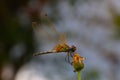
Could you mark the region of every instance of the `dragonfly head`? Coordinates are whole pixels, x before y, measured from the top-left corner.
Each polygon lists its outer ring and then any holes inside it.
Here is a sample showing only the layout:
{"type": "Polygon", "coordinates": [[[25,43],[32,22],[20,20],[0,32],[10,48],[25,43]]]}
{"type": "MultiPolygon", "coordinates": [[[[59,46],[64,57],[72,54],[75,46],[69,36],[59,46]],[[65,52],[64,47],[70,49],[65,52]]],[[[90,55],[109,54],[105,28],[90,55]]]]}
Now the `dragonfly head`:
{"type": "Polygon", "coordinates": [[[71,47],[72,52],[75,52],[76,48],[73,44],[71,47]]]}

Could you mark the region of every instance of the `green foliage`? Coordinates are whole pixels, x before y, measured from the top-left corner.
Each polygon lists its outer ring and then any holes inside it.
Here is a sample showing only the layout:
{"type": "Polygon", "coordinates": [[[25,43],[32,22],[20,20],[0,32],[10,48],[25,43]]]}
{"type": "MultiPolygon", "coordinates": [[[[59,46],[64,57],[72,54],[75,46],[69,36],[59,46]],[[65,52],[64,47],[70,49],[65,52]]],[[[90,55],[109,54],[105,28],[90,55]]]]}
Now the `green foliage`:
{"type": "Polygon", "coordinates": [[[84,74],[83,78],[85,78],[82,80],[99,80],[100,79],[99,72],[98,70],[92,69],[90,70],[86,70],[88,71],[84,74]]]}
{"type": "Polygon", "coordinates": [[[73,7],[77,1],[78,0],[70,0],[70,3],[73,7]]]}
{"type": "Polygon", "coordinates": [[[112,17],[112,20],[114,24],[115,28],[113,29],[115,29],[114,33],[115,33],[114,37],[117,39],[120,39],[120,15],[117,11],[114,6],[111,5],[110,8],[110,13],[112,17]]]}
{"type": "Polygon", "coordinates": [[[81,71],[78,71],[77,74],[78,74],[77,77],[78,75],[78,80],[81,80],[81,71]]]}

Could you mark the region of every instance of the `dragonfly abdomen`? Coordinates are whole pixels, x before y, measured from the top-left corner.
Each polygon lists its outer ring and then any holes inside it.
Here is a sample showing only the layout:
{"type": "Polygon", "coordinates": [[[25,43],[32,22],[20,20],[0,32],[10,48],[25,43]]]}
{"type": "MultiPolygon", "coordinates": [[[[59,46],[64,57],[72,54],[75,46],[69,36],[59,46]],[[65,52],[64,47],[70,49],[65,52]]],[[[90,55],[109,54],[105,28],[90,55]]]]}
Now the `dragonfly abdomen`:
{"type": "Polygon", "coordinates": [[[53,50],[51,51],[47,51],[34,53],[33,56],[36,56],[46,54],[52,53],[56,53],[57,52],[53,50]]]}

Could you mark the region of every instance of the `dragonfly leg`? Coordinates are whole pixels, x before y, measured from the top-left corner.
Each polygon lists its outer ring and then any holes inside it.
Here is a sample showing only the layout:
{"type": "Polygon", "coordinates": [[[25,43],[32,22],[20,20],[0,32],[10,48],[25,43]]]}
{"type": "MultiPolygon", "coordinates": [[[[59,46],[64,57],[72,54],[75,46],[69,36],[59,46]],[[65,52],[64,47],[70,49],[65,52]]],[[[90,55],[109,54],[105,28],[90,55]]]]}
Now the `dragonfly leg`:
{"type": "Polygon", "coordinates": [[[70,64],[71,64],[70,59],[71,54],[72,53],[68,52],[65,58],[65,61],[69,63],[70,64]]]}
{"type": "Polygon", "coordinates": [[[68,55],[66,55],[65,60],[67,63],[67,59],[68,55]]]}
{"type": "Polygon", "coordinates": [[[73,52],[69,52],[69,53],[71,57],[72,58],[74,54],[73,52]]]}
{"type": "Polygon", "coordinates": [[[68,51],[68,63],[70,63],[69,56],[70,53],[68,51]]]}
{"type": "Polygon", "coordinates": [[[69,57],[69,53],[68,53],[65,58],[65,61],[69,63],[70,63],[69,57]]]}
{"type": "Polygon", "coordinates": [[[73,57],[72,52],[69,52],[70,56],[73,57]]]}
{"type": "MultiPolygon", "coordinates": [[[[69,53],[71,57],[72,59],[74,54],[73,52],[69,52],[69,53]]],[[[73,64],[74,63],[69,61],[69,62],[72,66],[73,64]]]]}
{"type": "Polygon", "coordinates": [[[70,58],[71,54],[72,53],[68,52],[68,63],[71,64],[70,58]]]}

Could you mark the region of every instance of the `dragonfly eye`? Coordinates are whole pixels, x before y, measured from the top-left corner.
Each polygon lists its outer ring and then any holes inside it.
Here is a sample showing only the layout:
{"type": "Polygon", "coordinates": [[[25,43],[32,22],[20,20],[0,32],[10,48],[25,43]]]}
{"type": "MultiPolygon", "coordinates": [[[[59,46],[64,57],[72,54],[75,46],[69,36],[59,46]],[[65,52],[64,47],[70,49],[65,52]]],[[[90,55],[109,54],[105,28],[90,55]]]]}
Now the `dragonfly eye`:
{"type": "Polygon", "coordinates": [[[72,47],[71,46],[73,53],[76,49],[76,48],[73,44],[72,47]]]}

